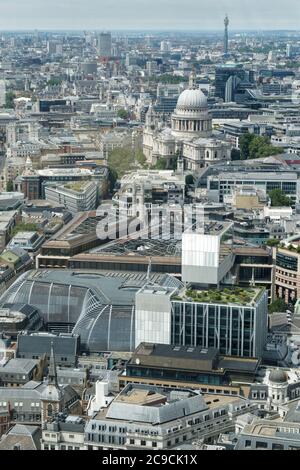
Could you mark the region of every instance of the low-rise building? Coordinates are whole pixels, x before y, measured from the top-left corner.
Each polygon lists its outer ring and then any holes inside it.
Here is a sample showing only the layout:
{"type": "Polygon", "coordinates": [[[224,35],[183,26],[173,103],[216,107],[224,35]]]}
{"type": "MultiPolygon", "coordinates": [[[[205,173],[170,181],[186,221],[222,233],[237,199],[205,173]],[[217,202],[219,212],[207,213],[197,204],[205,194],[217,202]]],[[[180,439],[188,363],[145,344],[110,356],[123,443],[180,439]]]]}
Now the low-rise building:
{"type": "Polygon", "coordinates": [[[44,429],[42,431],[41,450],[85,450],[84,439],[84,433],[85,423],[84,419],[79,416],[60,416],[54,421],[45,423],[44,429]]]}
{"type": "Polygon", "coordinates": [[[44,235],[40,234],[36,232],[28,231],[23,231],[17,233],[11,240],[7,246],[10,249],[17,248],[21,248],[26,251],[32,256],[36,255],[39,251],[45,239],[44,235]]]}
{"type": "Polygon", "coordinates": [[[0,368],[0,382],[1,386],[14,387],[23,385],[32,380],[38,380],[42,379],[43,371],[42,361],[35,360],[21,359],[12,359],[10,360],[0,368]]]}
{"type": "Polygon", "coordinates": [[[0,442],[0,450],[4,450],[11,451],[19,450],[23,451],[28,450],[40,450],[41,448],[40,442],[41,436],[41,431],[40,427],[30,425],[16,424],[10,429],[8,433],[3,436],[0,442]]]}
{"type": "Polygon", "coordinates": [[[94,450],[101,449],[106,450],[121,449],[134,450],[143,449],[148,450],[173,449],[182,444],[188,444],[199,438],[208,440],[218,435],[223,430],[230,430],[234,428],[234,417],[256,408],[250,402],[239,397],[222,397],[214,395],[202,395],[198,392],[185,389],[174,389],[144,385],[136,385],[128,384],[116,398],[109,404],[101,409],[87,424],[85,428],[85,444],[88,450],[94,450]]]}

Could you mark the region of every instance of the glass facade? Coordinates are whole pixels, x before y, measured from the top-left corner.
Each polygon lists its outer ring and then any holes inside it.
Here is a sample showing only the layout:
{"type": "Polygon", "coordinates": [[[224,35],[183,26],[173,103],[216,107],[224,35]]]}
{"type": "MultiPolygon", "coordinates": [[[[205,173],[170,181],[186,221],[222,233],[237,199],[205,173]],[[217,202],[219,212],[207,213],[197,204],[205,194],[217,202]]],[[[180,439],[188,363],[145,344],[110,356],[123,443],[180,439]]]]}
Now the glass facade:
{"type": "Polygon", "coordinates": [[[296,256],[290,256],[283,253],[278,252],[276,256],[276,263],[277,267],[281,267],[287,269],[297,272],[298,270],[298,257],[296,256]]]}
{"type": "Polygon", "coordinates": [[[172,344],[180,346],[189,346],[193,347],[197,346],[205,348],[212,347],[219,349],[221,354],[250,357],[255,357],[256,351],[255,339],[256,321],[256,309],[251,307],[227,305],[196,303],[178,302],[172,302],[172,344]]]}
{"type": "Polygon", "coordinates": [[[228,385],[229,381],[227,377],[222,375],[219,375],[207,372],[201,372],[182,370],[176,370],[160,368],[148,367],[141,367],[129,364],[127,367],[127,376],[134,377],[160,379],[160,380],[164,379],[187,382],[192,382],[210,385],[228,385]]]}

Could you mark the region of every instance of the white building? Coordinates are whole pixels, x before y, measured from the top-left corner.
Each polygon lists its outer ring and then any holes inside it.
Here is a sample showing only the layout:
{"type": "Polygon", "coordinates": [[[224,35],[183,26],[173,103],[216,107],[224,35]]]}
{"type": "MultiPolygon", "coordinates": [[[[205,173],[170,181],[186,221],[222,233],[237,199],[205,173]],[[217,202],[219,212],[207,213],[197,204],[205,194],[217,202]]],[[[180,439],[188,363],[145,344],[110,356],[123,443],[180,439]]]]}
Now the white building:
{"type": "Polygon", "coordinates": [[[45,199],[54,205],[62,205],[66,207],[66,209],[75,214],[83,211],[94,210],[96,207],[98,190],[96,182],[91,181],[89,182],[84,181],[80,182],[72,182],[61,185],[52,186],[50,185],[45,187],[45,199]]]}
{"type": "Polygon", "coordinates": [[[3,107],[5,106],[6,100],[6,83],[4,79],[1,79],[0,82],[0,106],[3,107]]]}
{"type": "Polygon", "coordinates": [[[195,86],[195,75],[191,74],[189,88],[183,91],[179,96],[176,108],[171,118],[171,128],[160,129],[157,122],[151,105],[146,116],[146,123],[143,136],[143,151],[149,163],[153,165],[161,158],[166,160],[167,166],[171,166],[179,155],[183,157],[185,169],[195,171],[211,164],[226,160],[230,160],[231,154],[231,144],[225,141],[217,139],[212,135],[212,119],[208,111],[207,99],[203,92],[195,86]]]}

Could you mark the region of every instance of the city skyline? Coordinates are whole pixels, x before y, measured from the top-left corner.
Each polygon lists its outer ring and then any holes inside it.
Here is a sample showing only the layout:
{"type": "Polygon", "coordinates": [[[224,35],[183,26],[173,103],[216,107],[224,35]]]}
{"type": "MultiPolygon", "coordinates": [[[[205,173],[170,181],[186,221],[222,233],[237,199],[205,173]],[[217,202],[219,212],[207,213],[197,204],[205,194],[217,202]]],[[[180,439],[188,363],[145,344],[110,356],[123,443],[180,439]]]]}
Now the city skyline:
{"type": "Polygon", "coordinates": [[[73,30],[96,29],[125,30],[200,30],[222,30],[225,13],[230,16],[230,31],[245,30],[299,30],[300,10],[296,0],[287,0],[283,5],[280,1],[272,2],[268,0],[261,2],[257,0],[234,0],[210,1],[209,5],[203,1],[187,0],[183,3],[178,0],[149,1],[145,0],[122,0],[113,5],[107,0],[98,1],[94,0],[88,0],[83,3],[78,0],[66,0],[63,4],[57,0],[51,2],[44,0],[31,0],[25,4],[20,0],[13,2],[1,0],[1,9],[0,30],[13,31],[11,30],[52,29],[56,30],[67,29],[73,30]]]}

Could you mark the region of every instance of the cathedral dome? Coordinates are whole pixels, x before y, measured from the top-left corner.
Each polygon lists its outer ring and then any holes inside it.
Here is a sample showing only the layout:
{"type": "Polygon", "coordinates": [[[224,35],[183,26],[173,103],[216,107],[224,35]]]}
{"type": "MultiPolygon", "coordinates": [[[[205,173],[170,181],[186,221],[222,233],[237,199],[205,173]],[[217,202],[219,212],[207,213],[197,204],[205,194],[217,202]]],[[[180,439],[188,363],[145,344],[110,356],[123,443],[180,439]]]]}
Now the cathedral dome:
{"type": "Polygon", "coordinates": [[[176,109],[189,109],[196,110],[200,109],[207,108],[207,99],[203,92],[199,89],[185,89],[180,95],[178,99],[176,109]]]}

